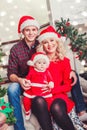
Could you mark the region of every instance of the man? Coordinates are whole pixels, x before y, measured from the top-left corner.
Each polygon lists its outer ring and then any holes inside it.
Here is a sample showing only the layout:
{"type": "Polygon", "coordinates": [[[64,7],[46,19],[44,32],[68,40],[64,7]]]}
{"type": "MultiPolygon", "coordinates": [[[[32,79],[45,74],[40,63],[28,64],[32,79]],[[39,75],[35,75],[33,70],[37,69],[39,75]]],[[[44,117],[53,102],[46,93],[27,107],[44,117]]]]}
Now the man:
{"type": "Polygon", "coordinates": [[[38,23],[33,17],[29,16],[24,16],[20,18],[18,26],[18,33],[22,34],[24,38],[21,40],[15,45],[11,48],[9,58],[8,73],[8,77],[10,81],[12,81],[8,88],[8,97],[11,104],[14,108],[14,116],[15,116],[17,120],[16,124],[14,124],[14,130],[25,130],[24,125],[22,114],[22,111],[20,101],[20,95],[22,94],[23,90],[27,90],[28,88],[27,84],[28,82],[29,81],[24,78],[28,73],[29,69],[29,66],[27,65],[27,61],[31,58],[32,54],[36,52],[36,50],[35,49],[38,44],[38,41],[37,43],[36,38],[38,34],[39,25],[38,23]]]}

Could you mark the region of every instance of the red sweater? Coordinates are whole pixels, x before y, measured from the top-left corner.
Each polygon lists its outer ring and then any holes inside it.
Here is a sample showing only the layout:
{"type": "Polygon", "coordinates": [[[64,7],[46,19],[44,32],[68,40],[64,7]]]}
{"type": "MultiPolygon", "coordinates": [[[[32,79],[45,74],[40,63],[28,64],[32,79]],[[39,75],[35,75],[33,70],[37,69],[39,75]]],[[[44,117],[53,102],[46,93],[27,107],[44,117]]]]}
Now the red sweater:
{"type": "Polygon", "coordinates": [[[53,78],[54,84],[55,88],[54,86],[52,93],[53,93],[54,100],[55,98],[59,98],[63,99],[66,103],[67,107],[67,110],[69,113],[74,106],[74,102],[68,98],[67,92],[70,92],[72,87],[70,84],[71,84],[71,80],[69,78],[71,70],[70,63],[69,64],[69,59],[65,58],[64,59],[64,60],[59,61],[55,62],[51,62],[49,68],[49,70],[53,78]]]}
{"type": "Polygon", "coordinates": [[[43,96],[44,98],[48,97],[52,97],[52,92],[48,92],[44,93],[43,94],[42,87],[46,86],[46,82],[49,83],[49,82],[53,82],[52,77],[49,71],[47,70],[46,70],[43,72],[39,72],[37,71],[32,67],[29,72],[27,76],[26,75],[26,79],[30,80],[32,84],[31,89],[25,91],[24,94],[26,96],[30,98],[32,98],[36,96],[43,96]]]}

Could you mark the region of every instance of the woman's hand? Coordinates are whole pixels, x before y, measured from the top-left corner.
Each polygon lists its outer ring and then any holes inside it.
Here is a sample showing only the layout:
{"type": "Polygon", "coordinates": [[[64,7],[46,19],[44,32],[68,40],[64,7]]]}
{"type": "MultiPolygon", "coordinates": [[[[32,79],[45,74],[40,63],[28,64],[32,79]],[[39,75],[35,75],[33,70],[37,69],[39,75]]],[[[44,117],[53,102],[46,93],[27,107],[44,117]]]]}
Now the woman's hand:
{"type": "Polygon", "coordinates": [[[47,81],[46,83],[43,87],[42,89],[43,93],[50,92],[51,92],[51,88],[52,89],[49,83],[47,81]]]}
{"type": "Polygon", "coordinates": [[[77,81],[77,77],[75,72],[73,71],[71,71],[70,74],[70,79],[73,79],[73,83],[72,81],[71,86],[74,86],[75,85],[77,81]]]}
{"type": "Polygon", "coordinates": [[[18,78],[18,81],[23,89],[26,90],[30,89],[31,87],[30,88],[31,84],[30,80],[28,80],[24,78],[18,78]]]}

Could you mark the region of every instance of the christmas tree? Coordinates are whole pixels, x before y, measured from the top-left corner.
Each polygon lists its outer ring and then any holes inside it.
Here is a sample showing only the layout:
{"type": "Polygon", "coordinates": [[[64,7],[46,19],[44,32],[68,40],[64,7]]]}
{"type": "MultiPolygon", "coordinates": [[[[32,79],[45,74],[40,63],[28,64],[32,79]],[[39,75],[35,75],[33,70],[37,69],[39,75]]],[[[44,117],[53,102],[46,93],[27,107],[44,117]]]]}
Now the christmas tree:
{"type": "MultiPolygon", "coordinates": [[[[7,123],[7,124],[14,124],[16,122],[16,120],[13,114],[14,111],[14,108],[10,104],[9,102],[7,102],[4,100],[4,97],[6,95],[7,92],[7,89],[4,87],[1,86],[1,82],[3,82],[3,79],[0,74],[0,120],[2,120],[3,121],[3,113],[5,116],[6,117],[6,121],[4,123],[7,123]],[[1,118],[2,118],[2,119],[1,118]]],[[[1,63],[2,60],[1,60],[2,56],[4,56],[4,53],[2,52],[1,45],[0,45],[0,63],[1,63]]],[[[2,122],[0,122],[3,125],[2,122]]],[[[0,64],[1,65],[1,64],[0,64]]],[[[0,66],[1,67],[1,66],[0,66]]],[[[4,118],[5,119],[5,118],[4,118]]]]}
{"type": "Polygon", "coordinates": [[[64,20],[62,17],[60,21],[56,21],[55,23],[57,32],[61,34],[63,36],[67,38],[65,39],[69,38],[70,40],[70,44],[72,51],[76,53],[80,61],[81,60],[85,60],[87,64],[87,39],[86,32],[82,34],[79,34],[78,29],[77,29],[72,25],[70,24],[70,20],[69,19],[65,20],[64,20]]]}

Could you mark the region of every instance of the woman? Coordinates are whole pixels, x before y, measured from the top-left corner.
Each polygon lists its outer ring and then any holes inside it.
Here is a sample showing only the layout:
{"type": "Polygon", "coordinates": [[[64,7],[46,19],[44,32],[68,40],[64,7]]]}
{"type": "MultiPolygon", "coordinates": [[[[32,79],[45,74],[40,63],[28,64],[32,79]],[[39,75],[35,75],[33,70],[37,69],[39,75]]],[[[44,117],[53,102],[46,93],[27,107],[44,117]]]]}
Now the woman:
{"type": "MultiPolygon", "coordinates": [[[[38,39],[40,43],[37,49],[37,51],[44,51],[47,55],[49,57],[51,64],[50,62],[49,70],[53,78],[55,86],[52,92],[54,100],[53,101],[50,108],[50,112],[48,111],[46,102],[44,98],[40,97],[36,97],[32,102],[32,111],[33,113],[37,118],[43,130],[53,130],[52,125],[52,118],[56,123],[56,124],[64,130],[75,130],[75,127],[79,129],[77,130],[84,130],[82,122],[80,122],[77,116],[74,111],[74,102],[68,98],[67,92],[70,92],[72,87],[71,86],[71,81],[69,78],[70,73],[71,69],[69,61],[65,56],[64,58],[64,51],[61,40],[60,39],[61,36],[58,34],[52,26],[49,26],[41,32],[39,37],[38,39]]],[[[44,92],[50,91],[48,86],[42,89],[43,91],[44,92]]]]}

